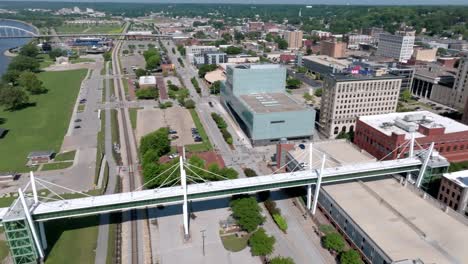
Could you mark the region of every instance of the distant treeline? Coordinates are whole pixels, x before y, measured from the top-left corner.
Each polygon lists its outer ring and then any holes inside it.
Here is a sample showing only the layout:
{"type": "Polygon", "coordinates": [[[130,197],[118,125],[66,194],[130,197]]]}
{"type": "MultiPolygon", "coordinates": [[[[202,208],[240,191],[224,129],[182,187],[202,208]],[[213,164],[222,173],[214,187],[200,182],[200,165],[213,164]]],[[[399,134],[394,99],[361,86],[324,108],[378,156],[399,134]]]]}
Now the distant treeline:
{"type": "MultiPolygon", "coordinates": [[[[418,31],[424,28],[430,33],[449,37],[453,34],[462,34],[468,39],[468,6],[353,6],[315,5],[311,8],[307,8],[303,5],[252,5],[230,4],[172,4],[150,3],[112,3],[94,2],[84,3],[62,2],[14,2],[0,2],[0,8],[23,10],[27,8],[40,8],[57,10],[66,7],[70,8],[76,6],[83,8],[91,8],[114,15],[123,15],[129,17],[143,16],[152,12],[163,12],[173,17],[180,16],[194,17],[199,16],[216,19],[223,18],[227,24],[234,25],[241,23],[236,18],[260,19],[264,21],[271,21],[281,23],[287,20],[289,24],[301,25],[306,32],[315,29],[329,30],[335,33],[344,33],[372,26],[380,26],[391,32],[395,31],[402,23],[414,27],[418,31]],[[298,16],[301,9],[301,17],[298,16]]],[[[54,18],[50,16],[44,16],[38,20],[45,19],[48,24],[59,23],[60,18],[54,18]]],[[[35,18],[38,14],[21,11],[18,15],[28,17],[29,21],[35,18]]],[[[10,16],[12,15],[0,15],[0,17],[10,16]]]]}

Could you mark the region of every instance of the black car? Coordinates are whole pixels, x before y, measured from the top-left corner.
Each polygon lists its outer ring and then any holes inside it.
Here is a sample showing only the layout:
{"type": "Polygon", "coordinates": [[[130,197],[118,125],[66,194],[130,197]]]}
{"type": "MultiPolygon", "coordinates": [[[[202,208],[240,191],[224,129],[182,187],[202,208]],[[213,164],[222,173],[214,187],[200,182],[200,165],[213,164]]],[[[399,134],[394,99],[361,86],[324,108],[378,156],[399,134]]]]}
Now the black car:
{"type": "Polygon", "coordinates": [[[177,131],[175,130],[169,130],[169,134],[177,134],[177,131]]]}
{"type": "Polygon", "coordinates": [[[202,142],[203,141],[201,137],[195,137],[194,140],[196,142],[202,142]]]}
{"type": "Polygon", "coordinates": [[[75,119],[75,122],[81,122],[83,120],[81,119],[75,119]]]}
{"type": "Polygon", "coordinates": [[[78,129],[82,127],[79,125],[74,126],[75,129],[78,129]]]}
{"type": "Polygon", "coordinates": [[[213,107],[213,104],[210,100],[208,103],[210,107],[213,107]]]}

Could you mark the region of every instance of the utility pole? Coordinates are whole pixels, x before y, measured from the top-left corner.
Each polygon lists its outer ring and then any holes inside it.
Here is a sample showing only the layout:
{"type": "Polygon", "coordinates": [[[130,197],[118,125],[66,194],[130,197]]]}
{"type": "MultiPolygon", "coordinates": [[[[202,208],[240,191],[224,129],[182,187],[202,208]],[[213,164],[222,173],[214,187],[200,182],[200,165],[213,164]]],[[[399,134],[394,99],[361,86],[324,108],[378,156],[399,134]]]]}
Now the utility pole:
{"type": "Polygon", "coordinates": [[[203,240],[202,245],[203,256],[205,256],[205,236],[206,238],[205,233],[206,230],[202,230],[200,231],[202,234],[202,242],[203,240]]]}

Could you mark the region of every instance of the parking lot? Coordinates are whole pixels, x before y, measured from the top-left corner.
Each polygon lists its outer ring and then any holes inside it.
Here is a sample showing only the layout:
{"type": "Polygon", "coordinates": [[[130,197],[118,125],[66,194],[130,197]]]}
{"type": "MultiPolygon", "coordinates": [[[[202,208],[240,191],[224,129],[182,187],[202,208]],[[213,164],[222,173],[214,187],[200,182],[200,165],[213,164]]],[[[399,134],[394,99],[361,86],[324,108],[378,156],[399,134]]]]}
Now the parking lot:
{"type": "Polygon", "coordinates": [[[172,145],[176,145],[181,146],[196,143],[192,135],[192,130],[195,126],[188,110],[179,106],[174,106],[167,109],[157,109],[147,108],[139,110],[137,114],[137,122],[136,135],[138,143],[143,136],[162,127],[168,127],[172,130],[178,132],[170,135],[178,137],[172,141],[172,145]]]}

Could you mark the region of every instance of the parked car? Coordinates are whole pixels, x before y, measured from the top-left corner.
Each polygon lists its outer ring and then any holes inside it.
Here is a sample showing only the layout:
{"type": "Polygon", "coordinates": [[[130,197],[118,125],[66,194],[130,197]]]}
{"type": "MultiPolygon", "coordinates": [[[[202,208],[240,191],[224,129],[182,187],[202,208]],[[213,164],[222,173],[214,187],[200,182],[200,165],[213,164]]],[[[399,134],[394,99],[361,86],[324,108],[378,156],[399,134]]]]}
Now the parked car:
{"type": "Polygon", "coordinates": [[[83,120],[81,119],[75,119],[74,123],[75,122],[81,122],[83,120]]]}
{"type": "Polygon", "coordinates": [[[78,129],[82,127],[79,125],[74,126],[75,129],[78,129]]]}
{"type": "Polygon", "coordinates": [[[174,154],[170,154],[169,157],[171,159],[173,159],[179,156],[178,153],[172,153],[174,154]]]}
{"type": "Polygon", "coordinates": [[[180,138],[176,135],[172,135],[171,138],[173,140],[180,138]]]}
{"type": "Polygon", "coordinates": [[[177,134],[177,131],[175,130],[171,130],[173,129],[169,130],[169,134],[177,134]]]}
{"type": "Polygon", "coordinates": [[[197,136],[195,138],[194,136],[194,141],[197,142],[202,142],[203,141],[201,137],[197,136]]]}

